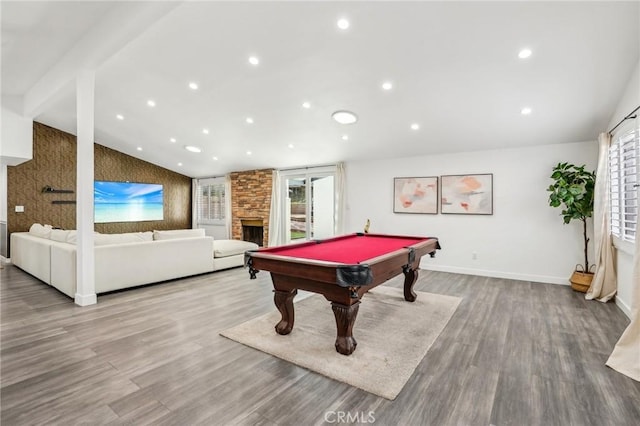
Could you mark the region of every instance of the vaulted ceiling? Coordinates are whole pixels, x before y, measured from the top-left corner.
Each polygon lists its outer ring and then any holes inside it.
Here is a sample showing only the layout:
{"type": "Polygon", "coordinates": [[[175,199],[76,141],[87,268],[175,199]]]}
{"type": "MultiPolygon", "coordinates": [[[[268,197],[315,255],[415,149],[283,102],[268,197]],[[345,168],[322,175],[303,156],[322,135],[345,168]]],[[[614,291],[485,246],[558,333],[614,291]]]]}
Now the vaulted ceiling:
{"type": "Polygon", "coordinates": [[[353,160],[409,156],[594,140],[608,125],[615,107],[640,58],[640,2],[632,2],[174,2],[1,2],[3,105],[32,116],[35,120],[75,134],[76,121],[74,77],[79,69],[95,69],[95,142],[193,177],[220,175],[230,171],[271,167],[285,168],[353,160]],[[336,110],[352,110],[358,117],[356,124],[339,124],[330,117],[336,110]],[[518,58],[523,48],[532,51],[527,59],[518,58]],[[339,28],[338,20],[348,19],[348,29],[339,28]],[[199,153],[187,151],[184,146],[198,147],[199,153]],[[257,66],[249,62],[250,56],[258,59],[257,66]]]}

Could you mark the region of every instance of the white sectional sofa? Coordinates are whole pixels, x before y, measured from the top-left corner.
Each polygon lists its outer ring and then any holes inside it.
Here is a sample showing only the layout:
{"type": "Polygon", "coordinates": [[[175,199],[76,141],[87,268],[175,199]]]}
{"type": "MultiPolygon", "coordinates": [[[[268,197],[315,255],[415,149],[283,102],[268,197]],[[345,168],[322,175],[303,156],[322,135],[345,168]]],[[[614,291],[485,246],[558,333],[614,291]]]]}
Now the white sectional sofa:
{"type": "MultiPolygon", "coordinates": [[[[215,240],[205,235],[202,229],[160,231],[120,234],[94,234],[95,256],[95,285],[96,293],[101,293],[235,267],[244,265],[244,251],[258,249],[256,244],[242,241],[230,240],[215,240]]],[[[11,260],[13,264],[69,296],[74,298],[76,291],[76,231],[57,230],[35,223],[28,232],[11,233],[11,260]]]]}

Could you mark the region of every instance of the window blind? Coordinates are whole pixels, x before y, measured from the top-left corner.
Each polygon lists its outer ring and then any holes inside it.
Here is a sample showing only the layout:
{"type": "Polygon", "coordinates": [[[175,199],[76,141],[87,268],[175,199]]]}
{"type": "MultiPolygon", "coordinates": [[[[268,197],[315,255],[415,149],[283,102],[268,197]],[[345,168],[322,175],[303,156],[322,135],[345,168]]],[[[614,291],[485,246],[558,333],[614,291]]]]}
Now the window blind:
{"type": "Polygon", "coordinates": [[[611,234],[627,241],[634,241],[636,237],[638,217],[638,191],[640,168],[640,129],[634,129],[623,134],[615,140],[609,149],[610,187],[609,195],[610,199],[611,234]]]}
{"type": "Polygon", "coordinates": [[[198,181],[197,190],[197,198],[196,203],[198,214],[198,223],[209,223],[217,221],[225,220],[226,207],[226,202],[225,185],[224,180],[216,179],[207,179],[198,181]]]}

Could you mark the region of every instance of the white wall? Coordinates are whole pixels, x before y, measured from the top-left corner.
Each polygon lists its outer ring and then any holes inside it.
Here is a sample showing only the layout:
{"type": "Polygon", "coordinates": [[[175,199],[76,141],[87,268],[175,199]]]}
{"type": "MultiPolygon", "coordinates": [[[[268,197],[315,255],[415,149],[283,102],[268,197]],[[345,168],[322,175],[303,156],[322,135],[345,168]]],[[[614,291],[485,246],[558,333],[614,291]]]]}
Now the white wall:
{"type": "MultiPolygon", "coordinates": [[[[559,162],[569,161],[578,164],[586,164],[589,169],[595,170],[598,152],[596,141],[503,150],[471,152],[374,161],[350,162],[346,164],[347,199],[346,228],[348,232],[361,232],[367,219],[371,220],[370,232],[413,235],[435,236],[440,239],[442,247],[434,259],[424,257],[420,267],[434,270],[562,284],[568,284],[568,279],[575,265],[583,262],[583,247],[581,221],[564,226],[559,210],[549,207],[546,189],[551,183],[550,176],[552,168],[559,162]],[[494,173],[494,212],[492,216],[451,215],[393,214],[393,177],[434,176],[472,173],[494,173]],[[472,259],[472,253],[477,253],[477,259],[472,259]]],[[[591,248],[590,260],[594,259],[591,248]]]]}
{"type": "MultiPolygon", "coordinates": [[[[3,97],[0,113],[0,220],[0,226],[5,226],[7,221],[7,165],[14,166],[32,159],[33,154],[33,121],[18,114],[8,107],[12,104],[16,104],[17,100],[5,97],[3,97]]],[[[0,247],[6,247],[6,240],[0,243],[0,247]]],[[[0,255],[1,260],[5,257],[0,255]]]]}
{"type": "MultiPolygon", "coordinates": [[[[229,234],[226,225],[218,225],[198,224],[197,227],[205,230],[205,235],[213,237],[215,241],[216,240],[229,239],[229,234]]],[[[192,207],[195,209],[195,205],[192,207]]]]}
{"type": "MultiPolygon", "coordinates": [[[[615,242],[618,248],[616,256],[618,291],[616,297],[616,303],[630,318],[631,312],[632,288],[640,283],[632,283],[633,257],[633,244],[622,244],[618,241],[615,242]]],[[[609,125],[606,131],[614,127],[619,121],[640,105],[640,61],[639,61],[629,81],[613,114],[609,125]]],[[[640,126],[640,117],[633,120],[629,120],[618,128],[622,131],[634,126],[637,128],[640,126]]],[[[640,110],[637,114],[640,115],[640,110]]],[[[616,132],[614,132],[614,139],[616,132]]]]}
{"type": "Polygon", "coordinates": [[[2,164],[14,166],[19,164],[32,158],[33,140],[33,120],[24,117],[7,108],[3,105],[1,111],[0,156],[2,164]]]}

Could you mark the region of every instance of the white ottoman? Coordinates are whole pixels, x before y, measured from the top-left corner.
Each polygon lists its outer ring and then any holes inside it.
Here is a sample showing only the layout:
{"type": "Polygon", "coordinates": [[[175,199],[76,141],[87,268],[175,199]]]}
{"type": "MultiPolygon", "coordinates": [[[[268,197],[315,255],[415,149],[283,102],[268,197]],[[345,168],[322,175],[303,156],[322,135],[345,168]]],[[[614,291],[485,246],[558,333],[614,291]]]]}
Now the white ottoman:
{"type": "Polygon", "coordinates": [[[214,240],[214,250],[213,269],[214,271],[224,269],[243,266],[244,262],[244,252],[250,250],[256,250],[260,247],[257,244],[250,242],[238,240],[214,240]]]}

